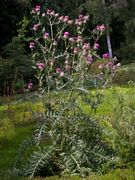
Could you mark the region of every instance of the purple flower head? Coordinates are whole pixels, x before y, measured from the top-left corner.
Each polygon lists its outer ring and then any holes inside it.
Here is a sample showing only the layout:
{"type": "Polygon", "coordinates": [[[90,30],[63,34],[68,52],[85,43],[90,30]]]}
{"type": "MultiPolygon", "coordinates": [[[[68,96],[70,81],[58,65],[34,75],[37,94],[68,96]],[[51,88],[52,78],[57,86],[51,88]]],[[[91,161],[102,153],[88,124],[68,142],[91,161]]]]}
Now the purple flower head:
{"type": "Polygon", "coordinates": [[[60,77],[64,77],[64,72],[62,70],[60,73],[60,77]]]}
{"type": "Polygon", "coordinates": [[[39,69],[42,70],[45,68],[45,64],[43,63],[38,63],[36,64],[39,69]]]}
{"type": "Polygon", "coordinates": [[[109,53],[105,53],[105,55],[104,53],[102,57],[105,59],[109,59],[109,53]]]}
{"type": "Polygon", "coordinates": [[[53,16],[58,17],[59,15],[59,13],[55,13],[55,15],[53,16]]]}
{"type": "Polygon", "coordinates": [[[76,19],[75,22],[75,24],[81,26],[82,25],[82,21],[78,19],[76,19]]]}
{"type": "Polygon", "coordinates": [[[32,89],[33,85],[34,84],[30,81],[27,86],[28,89],[32,89]]]}
{"type": "Polygon", "coordinates": [[[73,23],[73,20],[68,20],[67,24],[68,23],[70,25],[74,24],[73,23]]]}
{"type": "Polygon", "coordinates": [[[41,8],[41,6],[40,5],[36,5],[35,10],[35,12],[39,12],[41,8]]]}
{"type": "Polygon", "coordinates": [[[45,13],[42,13],[42,17],[45,17],[45,13]]]}
{"type": "Polygon", "coordinates": [[[64,16],[60,16],[58,19],[60,20],[58,21],[63,21],[64,20],[64,16]]]}
{"type": "Polygon", "coordinates": [[[74,37],[70,37],[69,40],[70,42],[74,43],[75,41],[74,37]]]}
{"type": "Polygon", "coordinates": [[[82,54],[84,55],[82,56],[87,56],[88,55],[88,51],[85,49],[84,49],[82,54]]]}
{"type": "Polygon", "coordinates": [[[70,37],[69,36],[69,32],[64,32],[64,33],[63,37],[66,38],[70,37]]]}
{"type": "Polygon", "coordinates": [[[59,68],[56,68],[56,73],[60,73],[61,72],[61,68],[57,67],[59,68]]]}
{"type": "Polygon", "coordinates": [[[79,23],[79,19],[75,19],[75,24],[78,25],[79,23]]]}
{"type": "Polygon", "coordinates": [[[112,70],[116,70],[117,69],[117,65],[113,65],[112,68],[112,70]]]}
{"type": "Polygon", "coordinates": [[[35,42],[30,42],[29,44],[29,48],[32,49],[36,48],[35,47],[35,42]]]}
{"type": "Polygon", "coordinates": [[[69,18],[68,16],[65,16],[63,20],[63,22],[68,22],[69,18]]]}
{"type": "Polygon", "coordinates": [[[32,10],[32,14],[35,14],[36,12],[34,7],[32,10]]]}
{"type": "Polygon", "coordinates": [[[53,46],[57,46],[57,44],[58,44],[56,40],[53,41],[53,46]]]}
{"type": "Polygon", "coordinates": [[[87,58],[87,63],[90,64],[92,63],[93,59],[91,55],[90,54],[87,58]]]}
{"type": "Polygon", "coordinates": [[[82,42],[83,38],[82,40],[82,36],[78,36],[77,38],[77,42],[82,42]]]}
{"type": "Polygon", "coordinates": [[[79,20],[83,20],[83,16],[84,17],[81,13],[79,16],[79,20]]]}
{"type": "Polygon", "coordinates": [[[100,31],[104,31],[106,29],[104,25],[102,24],[103,25],[98,25],[96,28],[96,30],[100,31]]]}
{"type": "Polygon", "coordinates": [[[86,17],[85,15],[83,19],[87,21],[89,20],[89,15],[86,15],[86,17]]]}
{"type": "Polygon", "coordinates": [[[47,9],[46,14],[49,15],[51,14],[51,10],[49,9],[47,9]]]}
{"type": "Polygon", "coordinates": [[[103,23],[100,27],[100,30],[103,31],[106,29],[105,25],[103,23]]]}
{"type": "Polygon", "coordinates": [[[90,48],[90,44],[88,43],[84,43],[83,48],[84,49],[89,50],[90,48]]]}
{"type": "Polygon", "coordinates": [[[78,53],[78,48],[76,46],[73,50],[73,53],[76,54],[78,53]]]}
{"type": "Polygon", "coordinates": [[[53,16],[55,16],[55,11],[51,11],[50,15],[53,16]]]}
{"type": "Polygon", "coordinates": [[[50,33],[46,32],[44,34],[44,39],[48,39],[49,38],[49,34],[50,33]]]}
{"type": "Polygon", "coordinates": [[[32,29],[35,31],[37,31],[40,25],[39,22],[38,24],[34,24],[32,29]]]}
{"type": "Polygon", "coordinates": [[[96,50],[99,49],[99,44],[97,43],[95,43],[93,47],[95,51],[96,50]]]}

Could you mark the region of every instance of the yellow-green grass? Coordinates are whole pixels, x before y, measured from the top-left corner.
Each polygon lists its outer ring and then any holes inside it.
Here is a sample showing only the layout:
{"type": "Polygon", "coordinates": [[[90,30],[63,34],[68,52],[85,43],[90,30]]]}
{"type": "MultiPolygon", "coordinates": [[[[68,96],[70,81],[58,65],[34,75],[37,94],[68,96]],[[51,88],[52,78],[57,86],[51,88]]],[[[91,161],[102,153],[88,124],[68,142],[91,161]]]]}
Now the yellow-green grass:
{"type": "MultiPolygon", "coordinates": [[[[99,93],[103,93],[103,102],[100,104],[99,105],[96,111],[96,115],[94,112],[94,115],[105,116],[111,116],[115,107],[119,104],[119,98],[122,97],[123,97],[123,102],[128,105],[135,109],[135,87],[131,88],[125,87],[114,87],[103,90],[99,90],[99,93]]],[[[90,106],[85,103],[82,103],[81,101],[82,108],[84,112],[89,114],[93,114],[93,110],[92,112],[90,106]]]]}
{"type": "MultiPolygon", "coordinates": [[[[34,127],[32,126],[34,125],[30,125],[26,127],[17,127],[15,128],[14,137],[4,143],[4,142],[0,144],[0,173],[2,173],[2,175],[5,171],[5,176],[7,172],[6,171],[12,167],[15,159],[16,153],[20,143],[21,143],[21,141],[27,137],[31,136],[33,132],[34,127]]],[[[0,176],[1,178],[1,174],[0,176]]]]}
{"type": "MultiPolygon", "coordinates": [[[[7,135],[4,140],[0,143],[0,173],[2,173],[2,175],[0,175],[0,179],[8,178],[6,175],[7,170],[11,168],[13,164],[17,150],[21,141],[32,134],[34,128],[33,123],[33,113],[37,112],[39,113],[44,111],[43,106],[43,104],[38,100],[37,99],[34,103],[30,101],[26,102],[10,103],[2,105],[0,105],[0,123],[6,119],[7,122],[14,121],[7,127],[11,129],[3,132],[7,133],[7,135]],[[13,132],[10,132],[12,128],[13,132]],[[22,126],[17,126],[20,125],[22,126]]],[[[115,108],[118,104],[118,97],[123,96],[124,98],[124,104],[128,104],[134,108],[135,108],[135,88],[117,87],[112,87],[114,88],[109,88],[105,90],[98,90],[104,93],[104,98],[103,103],[98,106],[96,114],[98,116],[110,116],[113,112],[114,106],[115,108]]],[[[121,172],[119,172],[116,175],[112,173],[108,174],[104,176],[97,176],[97,175],[90,178],[91,179],[95,180],[96,179],[105,179],[114,180],[119,178],[121,172]]],[[[82,102],[81,103],[84,112],[91,114],[91,111],[89,106],[82,102]]],[[[128,177],[126,175],[129,173],[125,173],[125,178],[125,179],[134,180],[132,175],[128,177]]],[[[55,176],[55,177],[46,178],[49,180],[55,180],[59,179],[59,178],[55,176]]],[[[75,177],[71,178],[68,177],[68,179],[79,180],[80,178],[79,177],[75,177]]],[[[92,111],[92,115],[96,115],[93,113],[92,111]]],[[[1,133],[1,129],[1,125],[0,128],[1,133]]],[[[133,174],[133,172],[130,173],[133,174]]],[[[66,177],[64,178],[67,179],[66,177]]]]}

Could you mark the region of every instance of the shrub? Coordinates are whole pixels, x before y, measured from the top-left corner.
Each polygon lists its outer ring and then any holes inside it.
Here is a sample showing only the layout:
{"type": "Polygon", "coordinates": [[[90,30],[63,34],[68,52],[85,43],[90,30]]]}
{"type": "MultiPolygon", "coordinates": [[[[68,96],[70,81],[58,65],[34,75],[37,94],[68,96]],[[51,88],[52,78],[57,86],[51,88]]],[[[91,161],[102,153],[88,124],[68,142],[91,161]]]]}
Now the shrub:
{"type": "Polygon", "coordinates": [[[133,64],[130,65],[121,67],[117,72],[114,77],[113,79],[113,83],[119,85],[127,85],[128,81],[132,81],[135,82],[135,75],[134,77],[135,71],[135,65],[133,64]]]}
{"type": "MultiPolygon", "coordinates": [[[[70,111],[70,107],[65,105],[60,110],[56,112],[52,112],[52,115],[48,115],[46,114],[42,117],[37,129],[36,128],[34,139],[35,146],[34,150],[28,158],[27,164],[21,168],[20,167],[21,163],[20,162],[22,156],[24,155],[20,154],[16,169],[20,168],[19,170],[19,174],[22,174],[26,176],[31,176],[31,177],[40,175],[41,176],[47,176],[59,174],[78,174],[82,176],[88,175],[93,171],[97,171],[101,170],[104,164],[108,163],[108,166],[114,164],[116,160],[113,156],[111,149],[109,149],[105,143],[102,138],[102,130],[97,121],[82,113],[77,112],[77,108],[75,111],[75,114],[70,111]],[[47,141],[49,143],[47,146],[47,141]]],[[[22,149],[26,150],[29,149],[32,141],[28,141],[26,149],[21,146],[19,153],[22,149]]],[[[23,153],[26,151],[22,151],[23,153]]]]}

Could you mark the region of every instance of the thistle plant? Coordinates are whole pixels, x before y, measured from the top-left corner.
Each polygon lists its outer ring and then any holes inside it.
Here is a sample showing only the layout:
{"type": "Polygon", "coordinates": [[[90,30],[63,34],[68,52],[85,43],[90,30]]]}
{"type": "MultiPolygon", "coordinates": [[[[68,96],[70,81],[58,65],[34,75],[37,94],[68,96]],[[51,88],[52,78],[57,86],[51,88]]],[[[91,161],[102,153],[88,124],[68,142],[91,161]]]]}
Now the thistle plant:
{"type": "MultiPolygon", "coordinates": [[[[86,77],[90,75],[91,64],[101,58],[97,53],[100,46],[98,41],[103,34],[106,29],[104,25],[99,25],[90,32],[88,37],[84,37],[84,32],[86,25],[89,20],[89,15],[80,15],[77,19],[73,20],[68,17],[70,16],[62,16],[50,9],[45,10],[40,7],[39,5],[32,9],[33,21],[32,29],[36,38],[31,40],[29,46],[32,51],[33,57],[33,66],[37,71],[36,78],[38,79],[40,92],[46,92],[50,97],[50,90],[53,90],[58,93],[61,90],[66,88],[70,89],[70,91],[76,88],[82,88],[86,77]]],[[[106,54],[103,54],[103,58],[108,61],[104,67],[103,63],[99,68],[103,71],[97,78],[103,82],[105,87],[106,86],[111,76],[115,71],[117,67],[116,62],[114,66],[114,63],[112,59],[110,63],[109,57],[107,52],[106,54]]],[[[33,87],[31,85],[29,87],[33,87]]]]}
{"type": "MultiPolygon", "coordinates": [[[[36,77],[39,83],[39,92],[44,100],[46,105],[45,107],[46,111],[38,118],[40,121],[38,126],[35,132],[34,139],[35,146],[37,150],[32,153],[28,162],[28,165],[22,168],[22,173],[27,176],[32,176],[41,175],[45,176],[60,173],[79,174],[82,176],[88,175],[93,171],[98,171],[105,162],[114,162],[110,151],[102,140],[102,130],[99,126],[96,120],[89,117],[83,112],[78,102],[79,98],[82,97],[82,100],[87,99],[89,94],[91,96],[88,79],[89,80],[93,79],[93,86],[98,89],[97,81],[101,81],[105,87],[109,81],[108,80],[114,72],[111,68],[114,67],[113,61],[110,67],[105,66],[102,73],[96,76],[91,74],[90,73],[91,64],[95,61],[102,58],[97,53],[99,46],[98,41],[100,37],[104,33],[105,27],[104,25],[99,25],[90,33],[89,37],[84,37],[84,32],[89,16],[80,14],[77,19],[73,20],[66,16],[61,16],[54,11],[49,9],[43,11],[39,5],[32,9],[33,19],[33,23],[32,28],[36,38],[31,40],[29,46],[32,52],[33,62],[33,66],[37,71],[36,77]],[[56,100],[54,106],[52,104],[52,100],[56,100]],[[49,139],[49,145],[45,144],[49,139]]],[[[99,99],[96,103],[96,109],[101,97],[98,92],[94,95],[99,97],[99,99]]],[[[34,85],[30,81],[27,88],[31,89],[34,85]]],[[[85,101],[92,105],[92,99],[85,101]]],[[[109,63],[108,57],[104,55],[108,62],[109,63]]]]}

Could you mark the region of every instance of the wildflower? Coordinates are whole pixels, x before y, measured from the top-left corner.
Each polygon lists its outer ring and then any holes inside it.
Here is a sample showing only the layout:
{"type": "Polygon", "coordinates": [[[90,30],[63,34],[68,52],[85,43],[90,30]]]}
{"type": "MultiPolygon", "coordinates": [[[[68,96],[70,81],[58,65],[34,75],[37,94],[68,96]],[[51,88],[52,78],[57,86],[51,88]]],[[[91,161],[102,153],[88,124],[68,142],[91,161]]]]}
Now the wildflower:
{"type": "Polygon", "coordinates": [[[53,16],[55,16],[55,11],[51,11],[50,15],[53,16]]]}
{"type": "Polygon", "coordinates": [[[94,47],[94,51],[95,50],[99,49],[99,44],[97,43],[95,43],[93,49],[94,47]]]}
{"type": "Polygon", "coordinates": [[[40,25],[39,22],[38,24],[34,24],[32,29],[35,31],[37,31],[40,25]]]}
{"type": "Polygon", "coordinates": [[[75,41],[76,40],[72,37],[70,37],[69,40],[70,42],[74,43],[75,41]]]}
{"type": "Polygon", "coordinates": [[[82,42],[82,36],[78,36],[77,38],[77,42],[82,42]]]}
{"type": "Polygon", "coordinates": [[[106,29],[103,23],[100,27],[100,30],[103,31],[106,29]]]}
{"type": "Polygon", "coordinates": [[[32,89],[33,85],[34,84],[30,81],[27,86],[28,89],[32,89]]]}
{"type": "Polygon", "coordinates": [[[64,72],[62,72],[64,71],[60,72],[60,77],[63,77],[64,76],[64,72]]]}
{"type": "Polygon", "coordinates": [[[93,60],[92,56],[89,55],[87,58],[87,63],[90,64],[91,64],[93,60]]]}
{"type": "Polygon", "coordinates": [[[45,13],[42,13],[42,17],[45,17],[45,13]]]}
{"type": "Polygon", "coordinates": [[[83,16],[84,17],[81,13],[79,16],[79,20],[83,20],[83,16]]]}
{"type": "Polygon", "coordinates": [[[46,32],[44,34],[44,39],[48,39],[49,38],[49,34],[50,33],[46,32]]]}
{"type": "Polygon", "coordinates": [[[53,46],[57,46],[57,41],[55,39],[53,42],[53,46]]]}
{"type": "Polygon", "coordinates": [[[51,14],[51,10],[49,9],[47,9],[47,13],[46,11],[47,15],[49,15],[51,14]]]}
{"type": "Polygon", "coordinates": [[[59,68],[56,68],[56,73],[60,73],[61,72],[61,68],[57,67],[59,68]]]}
{"type": "Polygon", "coordinates": [[[36,5],[35,10],[35,12],[39,12],[41,8],[41,6],[40,5],[36,5]]]}
{"type": "Polygon", "coordinates": [[[89,15],[86,15],[86,17],[85,15],[83,19],[87,21],[89,20],[89,15]]]}
{"type": "Polygon", "coordinates": [[[58,19],[60,20],[58,21],[63,21],[64,20],[64,16],[60,16],[58,19]]]}
{"type": "Polygon", "coordinates": [[[79,19],[76,19],[75,22],[76,25],[79,25],[80,22],[79,19]]]}
{"type": "Polygon", "coordinates": [[[45,64],[43,63],[38,63],[36,64],[39,69],[42,70],[45,68],[45,64]]]}
{"type": "Polygon", "coordinates": [[[68,20],[67,24],[68,23],[70,25],[74,24],[73,23],[73,20],[68,20]]]}
{"type": "Polygon", "coordinates": [[[65,16],[63,20],[63,22],[68,22],[69,18],[68,16],[65,16]]]}
{"type": "Polygon", "coordinates": [[[76,46],[73,50],[73,53],[76,54],[78,53],[78,48],[76,46]]]}
{"type": "Polygon", "coordinates": [[[112,65],[109,63],[108,62],[105,66],[106,68],[110,68],[112,65]]]}
{"type": "Polygon", "coordinates": [[[55,13],[55,15],[53,16],[58,17],[59,15],[59,13],[55,13]]]}
{"type": "Polygon", "coordinates": [[[85,43],[83,46],[83,49],[89,50],[90,48],[90,44],[89,43],[85,43]]]}
{"type": "Polygon", "coordinates": [[[65,39],[69,37],[69,32],[64,32],[64,36],[63,36],[65,39]]]}
{"type": "Polygon", "coordinates": [[[82,54],[84,55],[82,56],[86,56],[88,53],[89,52],[85,49],[84,49],[82,54]]]}
{"type": "Polygon", "coordinates": [[[109,57],[109,53],[105,53],[105,55],[104,53],[102,57],[105,59],[108,59],[109,57]]]}
{"type": "Polygon", "coordinates": [[[102,24],[103,25],[98,25],[96,28],[96,30],[100,31],[104,31],[106,29],[104,25],[102,24]]]}
{"type": "Polygon", "coordinates": [[[29,44],[29,48],[32,49],[34,49],[35,45],[35,43],[34,42],[30,42],[29,44]]]}

